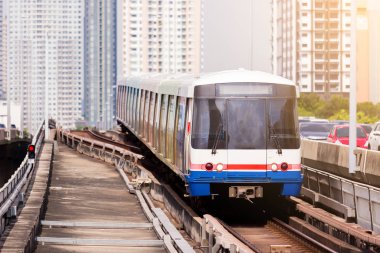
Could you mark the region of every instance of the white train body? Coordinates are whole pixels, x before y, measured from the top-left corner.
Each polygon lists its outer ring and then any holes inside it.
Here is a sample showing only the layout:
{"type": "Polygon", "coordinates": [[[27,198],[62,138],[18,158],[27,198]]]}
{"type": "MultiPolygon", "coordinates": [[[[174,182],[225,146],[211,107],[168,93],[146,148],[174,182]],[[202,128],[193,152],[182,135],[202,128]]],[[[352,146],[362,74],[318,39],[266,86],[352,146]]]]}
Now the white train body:
{"type": "Polygon", "coordinates": [[[255,198],[275,194],[288,196],[298,194],[302,184],[302,177],[300,167],[300,143],[298,127],[295,85],[289,80],[266,73],[242,70],[234,70],[202,75],[198,77],[186,75],[149,75],[130,78],[118,84],[117,111],[117,121],[134,134],[163,162],[183,179],[190,196],[227,195],[240,198],[255,198]]]}

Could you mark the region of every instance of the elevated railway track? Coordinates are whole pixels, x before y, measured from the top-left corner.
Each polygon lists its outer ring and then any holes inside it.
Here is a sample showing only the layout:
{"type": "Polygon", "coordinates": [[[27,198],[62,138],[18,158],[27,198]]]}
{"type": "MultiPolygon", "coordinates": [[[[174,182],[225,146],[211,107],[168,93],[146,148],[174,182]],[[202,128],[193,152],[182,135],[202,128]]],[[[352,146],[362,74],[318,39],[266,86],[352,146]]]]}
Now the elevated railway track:
{"type": "MultiPolygon", "coordinates": [[[[369,252],[376,252],[378,243],[370,243],[370,238],[364,239],[362,234],[366,232],[358,226],[345,220],[335,216],[319,208],[317,208],[297,198],[290,198],[295,208],[296,216],[289,216],[287,220],[288,224],[285,224],[281,221],[275,218],[270,218],[266,224],[262,226],[254,226],[250,227],[239,225],[226,225],[227,223],[221,222],[209,215],[203,217],[207,224],[200,224],[206,232],[207,236],[202,235],[202,233],[197,234],[199,238],[205,237],[200,242],[200,248],[208,247],[213,248],[215,253],[218,247],[223,248],[223,243],[219,240],[219,244],[214,232],[214,238],[210,244],[206,242],[211,230],[215,230],[215,225],[232,237],[234,242],[238,241],[249,252],[288,252],[359,252],[364,248],[369,252]],[[347,227],[351,228],[350,232],[343,236],[341,231],[348,232],[347,227]],[[212,220],[213,224],[207,225],[212,220]],[[325,232],[326,228],[331,231],[325,232]]],[[[101,140],[92,134],[91,138],[101,140]]],[[[231,242],[230,246],[235,244],[231,242]]],[[[192,228],[187,229],[192,231],[192,228]]],[[[108,138],[109,141],[113,141],[108,138]]]]}

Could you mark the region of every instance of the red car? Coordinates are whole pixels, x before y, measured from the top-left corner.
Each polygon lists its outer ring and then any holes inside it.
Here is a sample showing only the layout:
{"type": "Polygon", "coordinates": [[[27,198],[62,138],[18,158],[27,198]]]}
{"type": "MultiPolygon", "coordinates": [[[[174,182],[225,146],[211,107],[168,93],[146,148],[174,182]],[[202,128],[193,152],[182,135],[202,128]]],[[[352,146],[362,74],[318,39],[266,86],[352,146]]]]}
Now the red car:
{"type": "MultiPolygon", "coordinates": [[[[327,139],[328,142],[339,144],[349,145],[349,125],[335,125],[330,132],[327,139]]],[[[368,146],[368,136],[366,132],[361,126],[357,126],[357,147],[366,148],[367,150],[368,146]]]]}

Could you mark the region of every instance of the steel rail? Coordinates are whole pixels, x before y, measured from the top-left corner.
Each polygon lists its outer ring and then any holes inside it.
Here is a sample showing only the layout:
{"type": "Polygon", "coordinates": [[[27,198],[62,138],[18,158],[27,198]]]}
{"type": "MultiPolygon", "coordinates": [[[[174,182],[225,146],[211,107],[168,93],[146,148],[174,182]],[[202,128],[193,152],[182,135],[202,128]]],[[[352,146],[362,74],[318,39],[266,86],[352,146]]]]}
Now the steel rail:
{"type": "Polygon", "coordinates": [[[117,142],[103,136],[91,130],[89,130],[88,133],[96,138],[97,138],[108,143],[112,145],[118,146],[124,148],[126,148],[131,151],[137,153],[141,153],[141,149],[139,147],[127,144],[117,142]]]}
{"type": "Polygon", "coordinates": [[[272,222],[276,225],[282,227],[286,232],[290,232],[296,236],[299,237],[304,240],[304,242],[311,245],[311,246],[316,248],[320,250],[321,249],[326,252],[330,253],[334,253],[337,252],[327,247],[323,244],[310,237],[306,235],[294,228],[290,226],[284,222],[276,218],[272,218],[272,222]]]}
{"type": "Polygon", "coordinates": [[[240,234],[237,232],[231,227],[221,220],[217,218],[215,218],[226,230],[234,236],[248,247],[253,251],[256,253],[262,253],[262,251],[258,249],[255,245],[245,238],[240,234]]]}

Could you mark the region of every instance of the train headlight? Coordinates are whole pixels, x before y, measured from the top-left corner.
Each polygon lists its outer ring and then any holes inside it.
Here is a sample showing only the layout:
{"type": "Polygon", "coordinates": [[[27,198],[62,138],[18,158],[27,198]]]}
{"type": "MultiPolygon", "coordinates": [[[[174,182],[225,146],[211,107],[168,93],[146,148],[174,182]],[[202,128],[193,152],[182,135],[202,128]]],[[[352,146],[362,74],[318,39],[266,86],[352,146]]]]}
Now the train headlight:
{"type": "Polygon", "coordinates": [[[219,163],[218,165],[217,163],[216,169],[219,173],[220,172],[223,170],[223,164],[219,163]]]}
{"type": "Polygon", "coordinates": [[[275,164],[274,162],[271,166],[272,171],[277,171],[278,169],[276,162],[275,164]]]}
{"type": "Polygon", "coordinates": [[[213,170],[213,164],[211,163],[206,163],[205,168],[207,168],[205,169],[209,171],[213,170]]]}
{"type": "Polygon", "coordinates": [[[289,167],[287,163],[285,162],[281,164],[281,170],[286,171],[289,167]]]}

